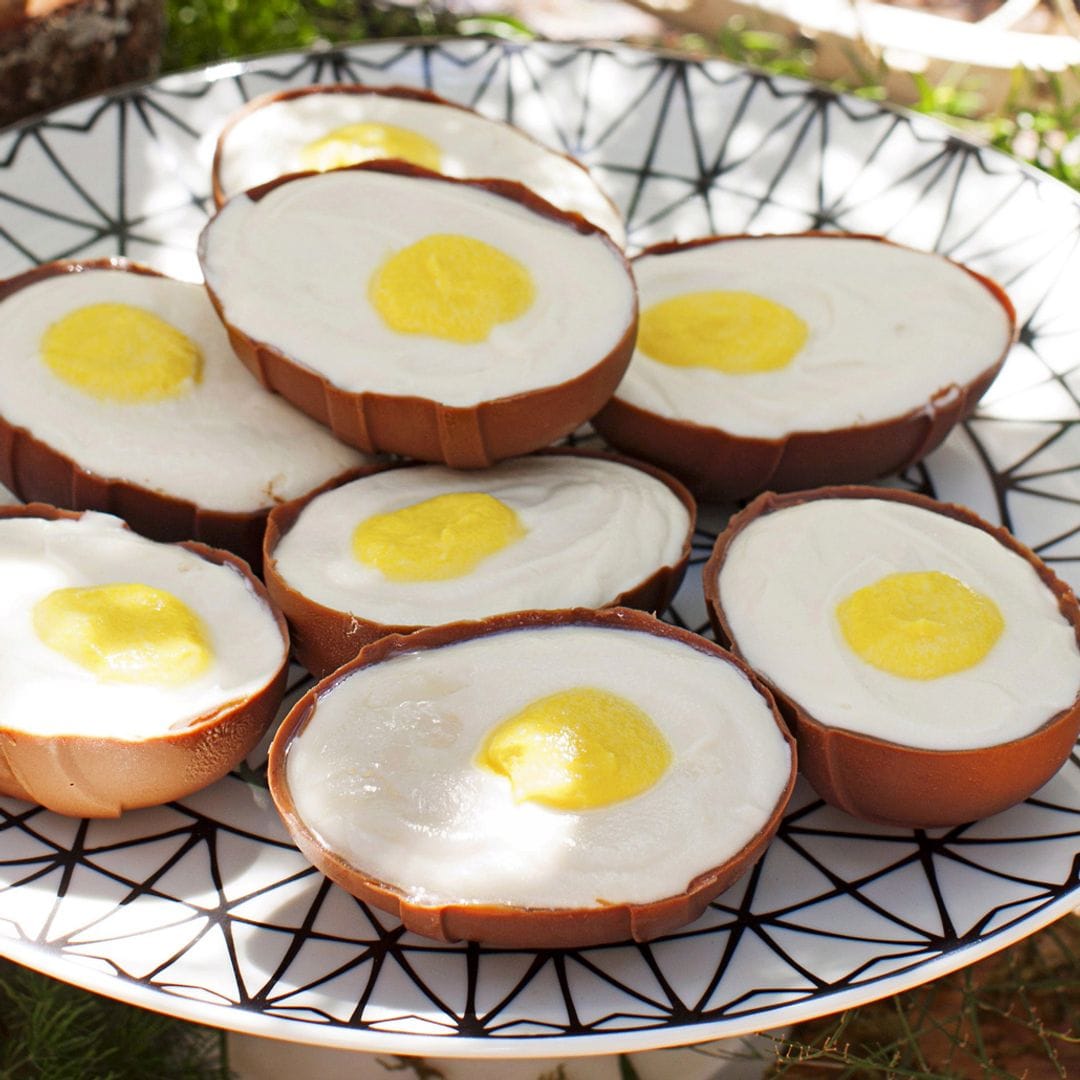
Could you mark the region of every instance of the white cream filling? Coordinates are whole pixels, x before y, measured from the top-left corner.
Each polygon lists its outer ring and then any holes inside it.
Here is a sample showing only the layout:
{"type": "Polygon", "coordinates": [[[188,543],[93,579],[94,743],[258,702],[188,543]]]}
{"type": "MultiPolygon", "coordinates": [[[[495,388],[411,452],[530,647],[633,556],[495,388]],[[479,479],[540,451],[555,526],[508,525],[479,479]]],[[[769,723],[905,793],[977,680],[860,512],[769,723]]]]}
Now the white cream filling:
{"type": "Polygon", "coordinates": [[[656,303],[684,293],[715,290],[750,292],[789,308],[807,324],[810,335],[789,366],[769,372],[734,375],[699,367],[677,367],[656,361],[637,349],[616,397],[647,411],[750,437],[776,438],[795,431],[821,431],[884,420],[927,405],[933,394],[953,384],[961,386],[994,364],[1009,343],[1010,327],[1004,310],[993,294],[962,269],[940,257],[871,240],[803,237],[765,237],[721,242],[666,255],[644,256],[633,262],[643,313],[656,303]]]}
{"type": "Polygon", "coordinates": [[[822,723],[910,746],[939,750],[978,748],[1006,742],[1029,734],[1074,701],[1080,687],[1080,656],[1073,629],[1059,612],[1053,595],[1028,563],[984,532],[938,513],[887,500],[831,499],[814,501],[761,516],[739,533],[729,548],[719,576],[719,594],[739,649],[749,663],[822,723]],[[838,604],[853,592],[896,572],[939,571],[953,576],[994,601],[1004,618],[1004,631],[984,661],[966,670],[931,680],[912,680],[886,673],[861,660],[844,641],[835,612],[838,604]]]}
{"type": "Polygon", "coordinates": [[[403,469],[367,476],[314,498],[280,542],[274,556],[278,572],[295,589],[320,604],[379,622],[397,625],[428,625],[516,610],[602,606],[679,557],[690,523],[686,508],[666,485],[637,469],[614,462],[566,455],[547,455],[510,461],[487,470],[464,473],[433,465],[403,469]],[[479,563],[470,574],[442,581],[401,582],[388,579],[379,570],[359,562],[352,554],[352,533],[360,522],[449,492],[487,492],[514,510],[527,534],[479,563]]]}
{"type": "Polygon", "coordinates": [[[74,274],[53,275],[15,292],[0,303],[0,411],[8,422],[23,428],[91,473],[128,482],[217,511],[250,512],[298,497],[336,475],[369,459],[333,438],[326,429],[262,387],[234,355],[225,332],[202,286],[142,274],[93,269],[74,274]],[[203,379],[178,396],[151,403],[120,403],[99,399],[63,381],[47,367],[40,356],[41,337],[50,326],[77,308],[98,303],[122,303],[149,310],[187,335],[203,351],[203,379]]]}
{"type": "Polygon", "coordinates": [[[232,325],[321,374],[345,391],[417,396],[461,407],[558,384],[580,375],[604,359],[620,340],[631,320],[635,298],[633,280],[601,234],[585,235],[524,208],[514,201],[452,183],[373,172],[345,171],[318,175],[286,183],[255,203],[241,195],[226,204],[204,231],[200,244],[204,273],[232,325]],[[484,241],[520,262],[532,275],[536,298],[521,317],[495,327],[483,343],[463,344],[422,335],[396,333],[385,324],[368,299],[369,280],[387,257],[427,236],[442,233],[461,234],[484,241]]]}
{"type": "Polygon", "coordinates": [[[287,779],[299,816],[331,848],[372,877],[393,884],[418,903],[486,903],[545,908],[584,908],[619,902],[645,903],[681,893],[696,876],[736,855],[768,821],[787,782],[791,757],[762,695],[728,662],[644,633],[578,626],[512,632],[406,655],[357,671],[323,697],[287,755],[287,779]],[[540,697],[582,685],[618,693],[644,710],[663,732],[675,757],[667,773],[644,794],[603,808],[571,813],[513,799],[507,779],[474,766],[473,757],[490,729],[540,697]]]}
{"type": "Polygon", "coordinates": [[[19,518],[0,520],[0,727],[46,735],[110,736],[135,742],[154,737],[261,689],[279,668],[287,648],[269,606],[253,592],[247,580],[233,567],[213,564],[177,546],[153,542],[128,531],[117,518],[101,514],[86,514],[80,521],[19,518]],[[55,589],[116,583],[139,583],[166,590],[179,598],[201,618],[209,633],[213,651],[212,663],[201,676],[173,687],[107,682],[42,643],[33,628],[33,606],[55,589]]]}
{"type": "Polygon", "coordinates": [[[306,146],[339,128],[357,123],[380,123],[404,128],[431,140],[440,148],[444,175],[461,178],[497,177],[518,181],[561,209],[578,212],[608,233],[620,246],[625,240],[625,228],[617,209],[585,168],[512,127],[458,107],[379,94],[311,93],[267,104],[244,115],[222,137],[219,164],[219,181],[227,198],[283,174],[308,169],[301,154],[306,146]]]}

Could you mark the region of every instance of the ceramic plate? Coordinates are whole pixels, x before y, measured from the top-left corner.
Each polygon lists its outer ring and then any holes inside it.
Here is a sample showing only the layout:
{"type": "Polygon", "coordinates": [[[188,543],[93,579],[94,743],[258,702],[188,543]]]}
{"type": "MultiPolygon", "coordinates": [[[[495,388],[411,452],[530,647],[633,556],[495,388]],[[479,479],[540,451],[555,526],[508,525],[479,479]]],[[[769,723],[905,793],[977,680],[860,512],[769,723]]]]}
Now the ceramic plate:
{"type": "MultiPolygon", "coordinates": [[[[563,952],[500,951],[438,944],[405,933],[393,919],[364,907],[311,869],[288,841],[266,792],[258,754],[244,770],[189,800],[110,821],[72,821],[13,800],[0,800],[0,950],[21,962],[107,994],[214,1025],[312,1043],[399,1053],[518,1056],[613,1052],[688,1043],[768,1028],[865,1002],[962,966],[1032,932],[1080,903],[1076,856],[1080,834],[1080,757],[1075,756],[1035,798],[990,820],[949,830],[915,831],[869,826],[826,807],[803,785],[763,862],[694,924],[653,943],[563,952]]],[[[338,80],[421,85],[518,125],[585,160],[625,210],[632,246],[707,233],[832,228],[875,233],[955,257],[1003,282],[1020,310],[1021,338],[977,415],[921,467],[893,482],[965,504],[1012,529],[1076,586],[1080,560],[1080,199],[1066,188],[927,120],[715,62],[694,63],[626,49],[465,42],[379,43],[338,52],[281,56],[188,74],[80,104],[0,136],[0,275],[49,259],[123,254],[184,276],[197,276],[192,242],[210,210],[209,161],[215,134],[227,113],[261,91],[338,80]]],[[[706,624],[699,582],[693,573],[668,617],[699,630],[706,624]]],[[[707,513],[694,550],[699,567],[724,516],[719,507],[707,513]]]]}

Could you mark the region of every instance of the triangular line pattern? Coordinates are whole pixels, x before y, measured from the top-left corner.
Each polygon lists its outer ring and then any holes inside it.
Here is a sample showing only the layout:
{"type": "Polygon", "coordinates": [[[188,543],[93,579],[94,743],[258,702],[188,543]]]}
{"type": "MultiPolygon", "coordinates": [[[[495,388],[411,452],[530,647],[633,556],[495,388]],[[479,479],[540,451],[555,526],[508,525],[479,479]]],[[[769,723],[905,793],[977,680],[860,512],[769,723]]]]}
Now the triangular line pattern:
{"type": "MultiPolygon", "coordinates": [[[[717,898],[700,921],[648,945],[623,944],[575,952],[508,950],[422,942],[297,861],[272,820],[232,817],[230,792],[265,795],[265,761],[254,757],[203,801],[170,805],[167,820],[136,834],[70,821],[0,798],[0,950],[94,962],[168,1006],[176,997],[207,1002],[208,1023],[225,1007],[274,1019],[283,1033],[318,1042],[321,1030],[348,1031],[391,1052],[415,1033],[445,1032],[461,1044],[536,1042],[555,1036],[590,1038],[600,1032],[653,1032],[663,1044],[782,1023],[787,1005],[811,1002],[823,1012],[882,992],[898,978],[911,984],[944,960],[957,965],[1073,903],[1080,893],[1080,859],[1060,855],[1080,832],[1080,754],[1039,795],[1004,815],[1002,832],[873,830],[810,798],[788,813],[775,842],[794,866],[802,859],[815,885],[786,897],[763,860],[730,894],[717,898]],[[951,879],[940,867],[983,876],[974,929],[957,931],[951,879]],[[919,911],[890,906],[891,886],[914,877],[929,899],[919,911]],[[193,949],[214,950],[221,982],[206,987],[184,959],[193,949]],[[253,935],[274,943],[266,969],[245,968],[242,950],[253,935]],[[113,912],[79,906],[96,886],[121,896],[113,912]],[[276,868],[245,883],[231,851],[276,868]],[[35,921],[19,905],[47,888],[49,909],[35,921]],[[746,976],[754,950],[775,968],[766,980],[746,976]],[[873,929],[862,933],[837,914],[855,904],[873,929]],[[466,985],[447,990],[446,964],[461,965],[466,985]],[[861,844],[874,854],[861,870],[850,870],[861,844]],[[686,957],[714,957],[690,978],[686,957]],[[404,995],[395,1005],[381,988],[389,981],[404,995]],[[784,946],[796,936],[803,945],[797,957],[784,946]],[[590,1001],[578,999],[576,984],[590,986],[590,1001]],[[132,949],[145,953],[135,974],[132,949]],[[979,859],[994,844],[992,865],[979,859]],[[129,933],[117,913],[133,916],[129,933]]],[[[892,207],[881,231],[896,231],[917,212],[930,222],[928,245],[993,261],[1004,279],[1029,292],[1021,344],[1032,365],[1026,387],[1051,387],[1080,409],[1073,364],[1051,365],[1055,340],[1077,332],[1072,300],[1080,291],[1080,201],[1051,181],[928,123],[874,105],[715,62],[686,62],[629,50],[461,41],[365,45],[262,60],[169,79],[50,116],[0,137],[0,273],[84,251],[166,250],[163,221],[181,210],[209,213],[207,195],[172,175],[178,205],[146,211],[137,203],[142,162],[166,163],[200,139],[211,91],[220,84],[233,106],[266,87],[371,78],[443,89],[508,120],[534,115],[566,150],[585,153],[601,173],[619,182],[634,244],[661,241],[683,210],[716,231],[767,230],[799,213],[814,227],[835,228],[878,205],[892,207]],[[849,152],[851,201],[827,185],[832,154],[849,152]],[[115,192],[103,199],[79,150],[117,174],[115,192]],[[626,75],[626,101],[606,100],[604,72],[626,75]],[[808,187],[796,196],[779,197],[783,183],[802,162],[808,187]],[[665,135],[689,132],[683,160],[665,158],[665,135]],[[1000,217],[1023,213],[1025,229],[1002,231],[1000,217]],[[901,167],[891,163],[896,146],[918,148],[901,167]],[[726,113],[714,130],[705,126],[722,99],[726,113]],[[576,79],[580,94],[556,93],[576,79]]],[[[1039,430],[1002,466],[1009,424],[985,410],[961,433],[979,482],[988,484],[1001,522],[1012,528],[1017,498],[1076,508],[1076,527],[1033,539],[1047,549],[1080,532],[1080,498],[1042,485],[1080,469],[1066,454],[1072,422],[1034,418],[1039,430]]],[[[932,495],[952,498],[952,481],[932,458],[890,482],[932,495]]],[[[693,537],[693,566],[705,562],[717,534],[701,526],[693,537]]],[[[683,627],[698,601],[684,594],[666,617],[683,627]]],[[[290,694],[301,692],[311,681],[294,671],[290,694]]]]}

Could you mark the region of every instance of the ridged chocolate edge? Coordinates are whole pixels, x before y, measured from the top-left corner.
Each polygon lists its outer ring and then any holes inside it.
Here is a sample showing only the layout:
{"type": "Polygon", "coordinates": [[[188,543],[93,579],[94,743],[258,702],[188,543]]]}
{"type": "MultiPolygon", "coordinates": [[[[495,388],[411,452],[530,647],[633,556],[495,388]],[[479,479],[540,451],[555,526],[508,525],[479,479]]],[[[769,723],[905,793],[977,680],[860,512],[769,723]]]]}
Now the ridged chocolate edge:
{"type": "MultiPolygon", "coordinates": [[[[327,377],[232,324],[205,271],[205,254],[213,218],[201,233],[198,248],[210,299],[225,325],[235,352],[263,386],[277,393],[329,429],[343,441],[368,453],[387,452],[461,469],[486,468],[501,460],[529,453],[564,437],[595,415],[611,397],[630,362],[637,330],[637,301],[635,288],[630,321],[611,350],[585,371],[560,383],[467,406],[450,406],[429,398],[340,389],[327,377]]],[[[458,180],[407,163],[377,160],[334,172],[372,171],[481,189],[515,202],[581,234],[598,236],[622,265],[633,286],[631,268],[620,248],[601,230],[576,213],[559,210],[518,183],[504,180],[458,180]]],[[[257,201],[281,185],[326,173],[290,173],[235,197],[257,201]]]]}
{"type": "MultiPolygon", "coordinates": [[[[291,633],[295,659],[317,678],[323,678],[354,657],[362,647],[390,634],[410,634],[430,624],[404,625],[387,624],[323,605],[305,596],[278,573],[274,553],[282,538],[289,532],[304,509],[315,497],[365,476],[401,468],[419,467],[422,463],[404,462],[359,469],[302,497],[274,508],[267,523],[263,552],[264,577],[271,596],[285,614],[291,633]]],[[[631,607],[656,613],[667,607],[683,579],[690,555],[697,510],[692,494],[678,480],[654,466],[624,456],[596,450],[564,447],[539,450],[535,454],[603,459],[636,469],[663,483],[677,497],[688,512],[688,528],[677,560],[661,566],[641,581],[623,591],[600,607],[631,607]]]]}
{"type": "MultiPolygon", "coordinates": [[[[1073,703],[1028,735],[987,747],[953,750],[936,750],[914,747],[824,724],[770,680],[762,676],[799,741],[801,770],[821,797],[833,805],[865,820],[906,827],[928,827],[957,825],[994,814],[1023,800],[1049,780],[1067,759],[1080,735],[1080,691],[1073,703]]],[[[912,492],[861,486],[831,486],[785,495],[765,492],[732,518],[703,569],[703,585],[707,607],[717,638],[745,661],[719,595],[719,578],[729,547],[742,530],[763,515],[821,499],[875,499],[902,503],[940,514],[983,531],[1029,563],[1056,599],[1058,609],[1073,628],[1080,647],[1080,606],[1071,588],[1061,580],[1027,547],[1006,530],[988,522],[966,507],[938,501],[912,492]]]]}
{"type": "Polygon", "coordinates": [[[287,715],[271,746],[268,776],[271,794],[296,845],[316,867],[355,896],[398,917],[409,930],[445,941],[470,940],[507,948],[578,948],[624,940],[647,941],[684,925],[701,915],[708,903],[754,865],[777,830],[794,787],[797,765],[795,744],[765,684],[740,659],[704,638],[629,608],[581,609],[553,612],[523,612],[427,628],[411,635],[386,637],[365,648],[357,658],[310,690],[287,715]],[[326,848],[297,814],[286,778],[286,758],[291,741],[302,733],[321,696],[357,670],[402,654],[506,632],[569,625],[599,626],[632,632],[644,632],[683,644],[733,664],[764,699],[791,754],[791,768],[785,789],[763,828],[729,860],[698,875],[677,895],[644,904],[622,903],[588,909],[547,909],[489,905],[448,904],[427,906],[412,903],[395,886],[372,878],[326,848]]]}
{"type": "MultiPolygon", "coordinates": [[[[216,141],[211,170],[212,193],[215,209],[219,209],[228,199],[220,179],[225,144],[231,131],[255,111],[274,103],[319,94],[352,94],[402,98],[439,106],[445,106],[468,114],[491,124],[508,129],[546,152],[563,159],[586,174],[598,193],[609,206],[615,218],[622,221],[623,215],[609,195],[601,188],[586,165],[569,154],[552,148],[514,125],[488,117],[465,105],[451,101],[429,90],[399,85],[379,87],[362,84],[335,83],[291,88],[262,94],[248,102],[229,116],[216,141]]],[[[623,247],[623,242],[615,241],[623,247]]]]}
{"type": "MultiPolygon", "coordinates": [[[[23,502],[40,502],[77,511],[90,510],[106,512],[121,517],[135,531],[156,541],[171,542],[192,539],[234,552],[249,563],[257,573],[261,570],[263,533],[271,505],[243,513],[208,509],[198,504],[121,478],[101,475],[87,469],[22,426],[12,423],[0,414],[0,482],[23,502]]],[[[92,270],[107,270],[163,278],[167,276],[151,268],[119,258],[94,260],[66,260],[45,264],[0,282],[0,302],[16,291],[50,277],[92,270]]]]}
{"type": "MultiPolygon", "coordinates": [[[[227,703],[188,722],[185,726],[139,741],[96,735],[41,735],[8,726],[0,726],[0,793],[44,805],[55,812],[78,817],[116,817],[125,810],[161,804],[190,794],[220,779],[255,748],[273,721],[284,694],[288,660],[288,635],[284,618],[246,563],[231,553],[191,540],[177,545],[212,563],[229,567],[242,576],[274,618],[283,641],[282,661],[263,686],[243,699],[227,703]]],[[[25,506],[0,506],[0,518],[80,519],[82,513],[35,502],[25,506]]]]}
{"type": "MultiPolygon", "coordinates": [[[[923,404],[892,417],[871,423],[817,431],[795,431],[775,439],[737,435],[701,423],[663,416],[614,396],[592,423],[607,441],[628,453],[651,460],[679,476],[699,498],[721,500],[742,499],[766,490],[790,491],[823,485],[862,482],[909,468],[935,449],[956,425],[971,414],[1003,366],[1016,334],[1016,310],[999,284],[960,263],[932,253],[920,252],[961,269],[988,291],[1004,310],[1011,330],[1001,354],[988,367],[964,384],[950,383],[938,388],[923,404]]],[[[662,256],[733,240],[811,238],[872,241],[915,251],[878,235],[810,231],[796,234],[728,235],[657,244],[642,251],[633,262],[646,256],[662,256]]]]}

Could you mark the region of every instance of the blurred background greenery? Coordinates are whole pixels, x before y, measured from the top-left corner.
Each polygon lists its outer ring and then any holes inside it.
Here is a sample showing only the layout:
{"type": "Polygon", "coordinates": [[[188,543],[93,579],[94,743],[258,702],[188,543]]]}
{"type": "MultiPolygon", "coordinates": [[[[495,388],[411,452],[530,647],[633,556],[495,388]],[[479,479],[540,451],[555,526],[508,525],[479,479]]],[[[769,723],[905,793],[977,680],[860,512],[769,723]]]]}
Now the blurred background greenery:
{"type": "MultiPolygon", "coordinates": [[[[421,2],[405,6],[361,0],[166,0],[168,26],[162,67],[169,72],[229,58],[311,45],[317,42],[346,43],[375,38],[437,34],[469,35],[484,34],[523,39],[535,36],[525,17],[491,11],[487,3],[479,15],[465,4],[421,2]]],[[[914,109],[943,119],[1043,169],[1080,190],[1080,70],[1045,76],[1015,69],[1004,107],[986,115],[978,82],[959,70],[953,79],[935,84],[920,76],[912,75],[914,109]]],[[[734,19],[711,35],[666,32],[647,42],[695,54],[717,55],[779,73],[808,78],[814,66],[814,40],[804,37],[793,39],[747,26],[744,20],[734,19]]],[[[833,85],[837,88],[880,100],[885,98],[885,66],[853,65],[851,75],[833,85]]],[[[515,13],[528,6],[517,3],[515,13]]]]}
{"type": "Polygon", "coordinates": [[[459,18],[433,6],[389,7],[360,0],[204,0],[166,0],[167,32],[162,68],[167,71],[206,64],[220,59],[308,46],[318,42],[354,42],[370,38],[454,33],[459,18]]]}

